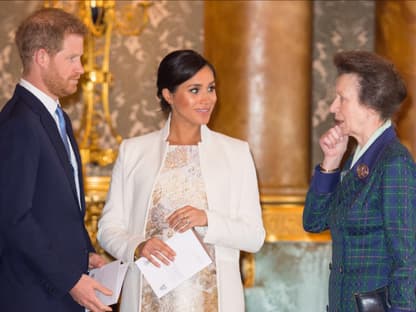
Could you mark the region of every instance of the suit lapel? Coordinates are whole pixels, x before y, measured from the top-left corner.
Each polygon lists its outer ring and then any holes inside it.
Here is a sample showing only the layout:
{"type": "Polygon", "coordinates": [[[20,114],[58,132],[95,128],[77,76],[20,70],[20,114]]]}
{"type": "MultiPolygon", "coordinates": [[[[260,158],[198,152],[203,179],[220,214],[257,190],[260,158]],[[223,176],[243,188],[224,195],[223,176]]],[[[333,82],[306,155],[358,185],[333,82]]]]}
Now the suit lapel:
{"type": "MultiPolygon", "coordinates": [[[[73,194],[78,204],[78,198],[75,185],[74,177],[71,164],[69,158],[55,122],[53,118],[42,103],[30,92],[23,87],[17,84],[16,92],[21,96],[25,103],[27,105],[37,114],[39,115],[41,123],[45,130],[51,142],[55,149],[61,164],[65,172],[66,177],[70,185],[73,194]]],[[[72,138],[71,143],[72,145],[72,138]]]]}
{"type": "Polygon", "coordinates": [[[393,127],[389,127],[380,135],[368,149],[357,161],[351,169],[352,155],[347,161],[341,174],[344,183],[344,179],[355,178],[366,182],[371,175],[379,157],[386,146],[393,140],[397,137],[395,131],[393,127]],[[368,168],[368,174],[364,176],[359,174],[359,170],[357,168],[364,165],[368,168]]]}
{"type": "Polygon", "coordinates": [[[347,162],[342,173],[343,178],[342,183],[338,186],[340,191],[340,199],[342,202],[340,206],[345,207],[350,207],[352,202],[356,200],[357,196],[361,194],[365,186],[371,178],[378,159],[387,145],[397,137],[392,126],[384,131],[360,158],[350,170],[349,168],[352,160],[352,156],[347,162]],[[359,166],[366,167],[369,173],[365,175],[360,174],[359,166]]]}
{"type": "MultiPolygon", "coordinates": [[[[200,162],[201,172],[204,180],[209,209],[214,209],[217,207],[224,207],[224,198],[231,198],[232,194],[229,187],[232,185],[231,177],[234,175],[229,172],[233,167],[227,164],[228,158],[223,156],[227,155],[221,143],[216,141],[218,139],[213,134],[206,126],[202,126],[202,141],[199,145],[200,149],[200,162]]],[[[231,203],[225,203],[228,208],[231,203]]]]}
{"type": "Polygon", "coordinates": [[[84,214],[85,212],[85,200],[83,182],[82,163],[78,146],[74,135],[71,122],[69,118],[65,112],[64,113],[64,118],[65,116],[67,134],[70,140],[71,145],[78,165],[78,177],[80,192],[81,209],[84,214]]]}
{"type": "Polygon", "coordinates": [[[397,137],[393,128],[394,127],[390,127],[384,131],[373,143],[368,149],[357,161],[351,169],[356,179],[362,180],[363,182],[367,182],[373,171],[375,165],[376,165],[377,161],[385,147],[394,139],[397,137]],[[367,172],[368,170],[368,174],[365,174],[359,169],[365,167],[367,172]]]}

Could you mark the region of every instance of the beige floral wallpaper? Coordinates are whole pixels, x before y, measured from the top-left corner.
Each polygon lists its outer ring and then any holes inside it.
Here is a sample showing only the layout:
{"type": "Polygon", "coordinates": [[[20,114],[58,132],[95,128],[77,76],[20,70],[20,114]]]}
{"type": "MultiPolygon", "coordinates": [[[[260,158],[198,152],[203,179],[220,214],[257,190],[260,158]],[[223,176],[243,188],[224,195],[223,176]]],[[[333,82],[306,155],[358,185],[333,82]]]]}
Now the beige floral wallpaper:
{"type": "Polygon", "coordinates": [[[0,30],[1,28],[0,37],[0,108],[4,105],[7,99],[11,97],[16,83],[20,75],[21,66],[17,50],[14,44],[14,34],[16,29],[16,25],[27,15],[38,7],[39,3],[36,1],[0,1],[0,30]]]}
{"type": "MultiPolygon", "coordinates": [[[[140,36],[126,36],[114,31],[112,38],[110,69],[114,79],[110,91],[110,104],[112,120],[119,134],[124,138],[143,134],[159,128],[164,121],[156,96],[155,78],[158,64],[164,55],[175,49],[190,48],[203,53],[203,0],[189,0],[163,1],[155,0],[149,10],[149,23],[140,36]]],[[[335,73],[332,63],[332,56],[336,51],[348,49],[361,49],[372,50],[374,43],[374,1],[321,1],[314,1],[313,9],[314,19],[313,57],[311,64],[313,81],[311,99],[311,133],[312,149],[311,166],[320,161],[321,155],[317,142],[319,137],[332,122],[328,109],[332,99],[335,73]]],[[[36,9],[42,6],[44,2],[40,0],[25,1],[7,0],[0,2],[0,88],[0,109],[12,94],[20,75],[20,61],[13,41],[15,29],[21,20],[36,9]]],[[[79,91],[77,94],[63,101],[65,109],[70,115],[75,129],[80,128],[80,119],[83,107],[79,91]]],[[[134,4],[138,0],[116,0],[117,13],[126,5],[134,4]]],[[[113,147],[114,143],[106,134],[101,142],[104,147],[113,147]]],[[[91,168],[93,174],[108,174],[111,169],[91,168]]],[[[78,1],[61,1],[65,6],[74,8],[78,1]]]]}
{"type": "Polygon", "coordinates": [[[314,1],[314,18],[312,74],[313,81],[312,90],[312,113],[311,117],[312,135],[312,168],[322,160],[322,154],[318,142],[319,138],[333,123],[333,118],[329,111],[329,107],[335,95],[334,90],[336,75],[336,71],[333,65],[332,60],[334,54],[342,50],[357,49],[372,51],[374,49],[375,1],[324,1],[314,1]]]}
{"type": "MultiPolygon", "coordinates": [[[[139,36],[125,36],[114,30],[111,44],[110,71],[113,76],[113,81],[110,91],[110,105],[112,122],[120,135],[124,138],[140,135],[160,128],[164,121],[164,117],[159,108],[159,104],[156,97],[156,73],[159,62],[166,54],[176,49],[192,49],[202,52],[203,25],[203,1],[153,1],[149,9],[149,22],[139,36]]],[[[43,6],[44,1],[0,1],[0,54],[0,109],[11,96],[15,86],[19,79],[21,66],[14,40],[14,33],[19,22],[33,11],[43,6]]],[[[83,107],[81,99],[81,92],[62,101],[65,109],[69,113],[75,130],[79,128],[83,107]]],[[[89,165],[87,173],[97,175],[109,174],[110,168],[95,168],[89,165]]],[[[116,147],[105,128],[101,130],[106,133],[101,142],[102,147],[116,147]]],[[[57,1],[71,12],[77,12],[77,1],[57,1]]],[[[116,2],[116,11],[120,13],[125,6],[133,4],[138,1],[120,1],[116,2]]]]}

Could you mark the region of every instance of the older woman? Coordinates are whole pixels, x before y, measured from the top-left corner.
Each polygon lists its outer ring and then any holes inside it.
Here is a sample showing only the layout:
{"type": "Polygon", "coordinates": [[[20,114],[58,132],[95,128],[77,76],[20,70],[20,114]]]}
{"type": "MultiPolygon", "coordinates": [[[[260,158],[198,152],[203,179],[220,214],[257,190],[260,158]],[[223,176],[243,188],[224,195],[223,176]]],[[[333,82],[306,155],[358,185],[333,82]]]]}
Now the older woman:
{"type": "Polygon", "coordinates": [[[336,97],[329,110],[335,115],[336,125],[323,134],[319,142],[324,158],[321,164],[316,167],[306,201],[303,220],[305,230],[311,232],[320,232],[330,228],[333,242],[333,251],[329,285],[329,311],[346,312],[355,311],[356,297],[365,294],[371,297],[377,289],[386,287],[391,307],[385,303],[387,311],[416,311],[415,289],[416,279],[416,167],[411,155],[397,138],[391,119],[406,96],[406,89],[402,80],[391,63],[373,53],[360,51],[349,51],[335,54],[334,63],[338,71],[338,78],[336,84],[336,97]],[[341,162],[347,149],[348,136],[354,138],[357,144],[355,151],[347,160],[341,170],[341,162]]]}
{"type": "Polygon", "coordinates": [[[115,257],[131,263],[123,288],[121,311],[129,312],[162,311],[209,311],[244,312],[244,299],[239,267],[239,250],[255,252],[262,246],[265,234],[262,222],[255,169],[247,143],[212,131],[206,125],[216,104],[215,73],[213,66],[197,53],[190,50],[179,50],[168,54],[159,65],[157,83],[158,95],[162,109],[170,114],[163,129],[139,137],[126,140],[121,145],[118,159],[114,168],[109,196],[99,223],[98,239],[105,250],[115,257]],[[133,263],[134,257],[145,257],[157,266],[162,262],[167,263],[175,259],[175,251],[163,242],[177,231],[183,232],[192,228],[198,233],[213,260],[212,264],[163,297],[158,299],[133,263]]]}

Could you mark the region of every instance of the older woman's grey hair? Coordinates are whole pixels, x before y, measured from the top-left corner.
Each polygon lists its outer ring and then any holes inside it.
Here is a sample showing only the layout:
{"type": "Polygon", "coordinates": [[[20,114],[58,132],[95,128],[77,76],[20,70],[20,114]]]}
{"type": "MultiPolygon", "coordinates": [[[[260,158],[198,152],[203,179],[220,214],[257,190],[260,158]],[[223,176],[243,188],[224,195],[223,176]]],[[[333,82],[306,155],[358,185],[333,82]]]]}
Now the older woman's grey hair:
{"type": "Polygon", "coordinates": [[[370,107],[379,112],[382,119],[386,119],[392,117],[398,110],[400,105],[407,96],[407,92],[405,84],[403,80],[392,62],[374,53],[365,51],[345,51],[336,53],[333,60],[338,72],[338,76],[345,74],[355,74],[358,76],[359,88],[359,99],[362,105],[370,107]]]}

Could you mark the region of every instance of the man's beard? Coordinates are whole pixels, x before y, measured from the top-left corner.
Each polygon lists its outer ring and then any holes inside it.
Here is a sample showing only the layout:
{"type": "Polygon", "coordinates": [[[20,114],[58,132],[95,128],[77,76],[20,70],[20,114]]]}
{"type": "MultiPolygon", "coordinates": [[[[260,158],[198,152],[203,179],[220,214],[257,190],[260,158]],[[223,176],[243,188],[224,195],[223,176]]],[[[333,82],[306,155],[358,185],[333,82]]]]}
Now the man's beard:
{"type": "Polygon", "coordinates": [[[72,94],[76,92],[77,90],[77,85],[76,83],[73,87],[70,83],[71,78],[72,79],[76,79],[79,77],[71,77],[66,80],[59,76],[55,69],[54,69],[44,74],[43,79],[44,83],[48,91],[59,98],[67,96],[72,94]]]}

